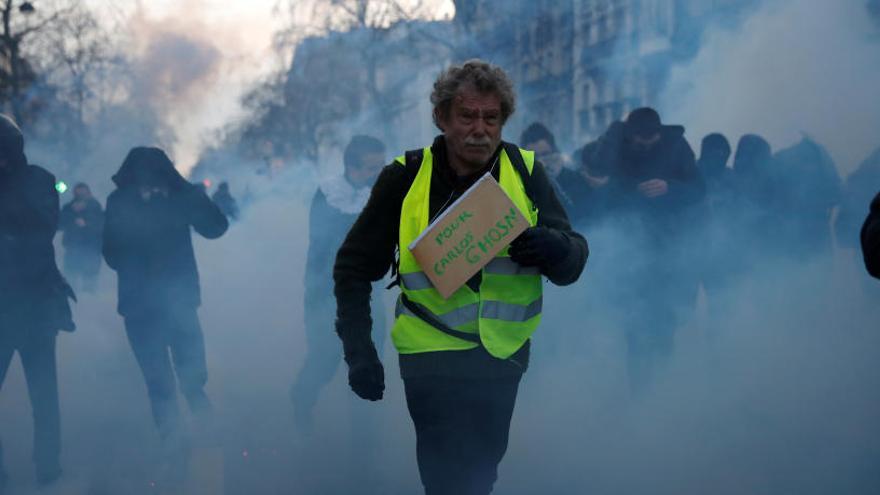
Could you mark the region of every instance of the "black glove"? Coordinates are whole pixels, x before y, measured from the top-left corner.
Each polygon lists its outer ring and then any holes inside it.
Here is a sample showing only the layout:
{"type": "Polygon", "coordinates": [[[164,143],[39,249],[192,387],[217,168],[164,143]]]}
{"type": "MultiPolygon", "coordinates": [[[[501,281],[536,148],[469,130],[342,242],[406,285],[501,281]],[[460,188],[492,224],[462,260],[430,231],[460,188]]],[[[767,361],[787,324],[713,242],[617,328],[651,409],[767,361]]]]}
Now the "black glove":
{"type": "Polygon", "coordinates": [[[568,253],[570,244],[566,235],[561,232],[541,226],[529,228],[512,242],[509,249],[509,253],[512,260],[522,266],[532,266],[542,268],[549,267],[564,260],[568,253]]]}
{"type": "Polygon", "coordinates": [[[377,401],[382,399],[385,386],[384,381],[384,369],[372,341],[367,337],[358,337],[343,338],[343,344],[345,360],[349,367],[348,377],[351,389],[362,399],[373,401],[377,401]]]}

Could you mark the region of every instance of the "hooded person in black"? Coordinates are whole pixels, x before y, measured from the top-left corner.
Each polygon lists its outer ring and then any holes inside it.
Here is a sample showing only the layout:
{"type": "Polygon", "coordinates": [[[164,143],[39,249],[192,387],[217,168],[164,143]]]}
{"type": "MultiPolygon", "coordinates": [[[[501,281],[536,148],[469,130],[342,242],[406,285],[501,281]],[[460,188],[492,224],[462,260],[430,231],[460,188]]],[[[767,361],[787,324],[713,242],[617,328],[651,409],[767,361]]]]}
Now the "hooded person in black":
{"type": "Polygon", "coordinates": [[[770,145],[763,137],[753,134],[746,134],[741,137],[737,144],[733,165],[733,172],[735,196],[735,216],[731,228],[737,238],[750,240],[746,243],[741,243],[736,256],[726,261],[736,265],[736,270],[745,271],[779,249],[780,243],[779,229],[781,205],[778,177],[770,145]]]}
{"type": "Polygon", "coordinates": [[[880,194],[878,194],[871,203],[870,212],[862,228],[860,236],[863,257],[868,273],[874,277],[880,279],[880,194]]]}
{"type": "Polygon", "coordinates": [[[654,378],[655,368],[663,364],[672,353],[675,331],[680,322],[682,314],[693,309],[699,282],[699,275],[681,249],[695,232],[698,209],[705,196],[705,182],[696,166],[694,154],[684,137],[683,126],[663,125],[657,112],[646,107],[633,110],[622,124],[613,124],[600,139],[595,159],[607,170],[608,220],[620,230],[628,245],[619,249],[620,253],[613,269],[617,274],[617,288],[610,288],[615,305],[625,313],[629,379],[634,393],[644,390],[654,378]]]}
{"type": "Polygon", "coordinates": [[[831,229],[832,210],[840,203],[842,185],[836,166],[827,150],[809,137],[805,136],[797,143],[774,154],[774,162],[779,183],[780,207],[778,228],[780,232],[781,252],[786,257],[807,261],[818,256],[830,257],[833,244],[831,229]]]}
{"type": "MultiPolygon", "coordinates": [[[[25,156],[23,135],[15,123],[4,115],[0,115],[0,386],[4,380],[13,356],[17,351],[23,366],[33,412],[34,430],[34,458],[38,482],[49,483],[60,477],[60,418],[56,358],[56,337],[59,330],[74,330],[66,300],[70,291],[56,265],[53,238],[57,230],[59,217],[59,199],[53,175],[38,166],[29,165],[25,156]]],[[[2,466],[2,447],[0,447],[0,491],[5,484],[6,476],[2,466]]]]}
{"type": "Polygon", "coordinates": [[[735,211],[733,169],[727,166],[732,150],[727,138],[719,133],[711,133],[704,137],[701,143],[701,152],[696,164],[705,179],[707,193],[704,205],[702,231],[703,247],[701,280],[708,297],[712,299],[730,281],[733,274],[730,265],[724,261],[726,251],[735,239],[730,233],[730,227],[735,211]]]}
{"type": "Polygon", "coordinates": [[[62,244],[64,248],[64,268],[66,273],[71,280],[87,292],[93,292],[96,287],[101,261],[101,253],[104,217],[103,209],[100,203],[93,197],[89,188],[85,183],[80,183],[73,188],[74,198],[61,209],[60,228],[62,235],[62,244]]]}
{"type": "Polygon", "coordinates": [[[219,238],[228,228],[228,220],[209,197],[182,177],[162,150],[150,147],[138,147],[131,150],[113,180],[118,188],[108,197],[104,233],[103,252],[106,262],[118,274],[118,313],[124,317],[127,335],[145,380],[155,422],[166,445],[175,454],[182,433],[176,394],[177,382],[193,413],[203,416],[211,412],[211,404],[204,390],[207,378],[204,342],[197,312],[201,302],[199,278],[191,237],[191,229],[208,239],[219,238]]]}
{"type": "Polygon", "coordinates": [[[712,205],[729,199],[726,197],[732,194],[733,170],[727,166],[732,150],[728,140],[722,133],[712,133],[705,136],[701,143],[700,157],[697,162],[697,166],[702,173],[706,184],[707,198],[712,205]]]}

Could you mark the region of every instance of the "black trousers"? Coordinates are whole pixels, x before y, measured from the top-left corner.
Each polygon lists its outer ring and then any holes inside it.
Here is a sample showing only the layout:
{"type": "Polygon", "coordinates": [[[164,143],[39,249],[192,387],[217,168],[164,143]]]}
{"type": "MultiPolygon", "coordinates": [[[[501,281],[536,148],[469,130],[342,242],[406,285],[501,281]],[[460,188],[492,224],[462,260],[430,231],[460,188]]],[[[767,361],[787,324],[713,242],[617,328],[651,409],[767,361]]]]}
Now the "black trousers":
{"type": "Polygon", "coordinates": [[[212,407],[204,391],[207,375],[204,340],[196,308],[170,308],[164,312],[125,318],[127,336],[145,380],[154,420],[162,437],[166,438],[180,431],[180,413],[177,398],[177,382],[193,413],[208,412],[212,407]]]}
{"type": "Polygon", "coordinates": [[[407,405],[416,430],[418,467],[426,495],[482,495],[490,493],[497,478],[497,467],[506,452],[510,425],[521,376],[493,379],[483,379],[432,377],[418,377],[404,378],[407,405]]]}
{"type": "MultiPolygon", "coordinates": [[[[34,440],[33,458],[35,462],[38,476],[49,476],[60,470],[59,460],[61,447],[60,428],[60,415],[56,358],[56,332],[24,332],[20,329],[4,328],[0,324],[0,387],[3,383],[14,353],[18,352],[22,363],[32,408],[34,440]]],[[[2,445],[0,445],[0,478],[4,477],[2,470],[2,445]]]]}

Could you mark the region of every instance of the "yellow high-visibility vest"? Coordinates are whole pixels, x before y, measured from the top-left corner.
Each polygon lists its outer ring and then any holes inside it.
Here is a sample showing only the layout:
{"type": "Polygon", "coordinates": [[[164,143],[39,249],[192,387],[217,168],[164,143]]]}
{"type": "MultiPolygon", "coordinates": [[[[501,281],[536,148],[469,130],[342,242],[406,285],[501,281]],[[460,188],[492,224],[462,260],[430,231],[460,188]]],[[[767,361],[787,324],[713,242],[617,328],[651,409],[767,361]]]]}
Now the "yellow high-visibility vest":
{"type": "MultiPolygon", "coordinates": [[[[433,286],[407,247],[429,226],[429,205],[433,158],[430,148],[424,148],[419,170],[403,202],[400,218],[399,239],[400,258],[398,270],[402,294],[418,311],[456,331],[479,336],[468,340],[456,337],[439,329],[413,312],[399,299],[397,305],[396,320],[392,330],[392,339],[398,351],[403,354],[474,349],[482,344],[493,357],[504,359],[510,357],[530,338],[540,322],[542,306],[542,278],[537,268],[521,266],[511,260],[506,247],[482,269],[482,280],[478,291],[474,291],[466,284],[447,299],[443,299],[433,286]]],[[[504,148],[499,155],[499,184],[533,227],[537,224],[538,212],[527,194],[523,179],[504,148]]],[[[530,176],[534,165],[534,152],[516,149],[520,154],[530,176]]],[[[399,157],[395,162],[404,167],[404,157],[399,157]]]]}

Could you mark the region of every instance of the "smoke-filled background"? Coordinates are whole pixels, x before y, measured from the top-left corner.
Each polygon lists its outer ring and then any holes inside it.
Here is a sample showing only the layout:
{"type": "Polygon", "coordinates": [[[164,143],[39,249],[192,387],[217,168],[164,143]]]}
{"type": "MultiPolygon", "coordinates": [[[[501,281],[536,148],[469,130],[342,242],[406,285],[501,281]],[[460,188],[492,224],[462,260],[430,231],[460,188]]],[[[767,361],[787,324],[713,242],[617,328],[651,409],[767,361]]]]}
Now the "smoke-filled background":
{"type": "MultiPolygon", "coordinates": [[[[844,186],[827,228],[833,250],[808,258],[781,251],[759,257],[711,297],[701,290],[693,310],[682,316],[674,354],[648,392],[633,397],[627,384],[624,326],[626,307],[612,304],[621,264],[640,264],[650,247],[636,244],[611,217],[581,227],[593,253],[580,282],[567,288],[546,287],[543,325],[534,339],[532,365],[522,384],[496,494],[591,493],[870,494],[880,490],[880,283],[867,277],[854,241],[839,225],[845,213],[864,218],[870,198],[880,187],[870,156],[880,145],[880,2],[860,0],[417,1],[357,0],[326,2],[92,2],[33,1],[33,13],[10,0],[0,4],[12,18],[2,46],[2,104],[23,125],[29,157],[69,184],[87,181],[102,201],[112,189],[111,177],[132,145],[158,144],[167,150],[181,171],[210,185],[228,179],[243,215],[219,241],[196,240],[204,299],[200,312],[208,351],[209,394],[216,403],[219,440],[195,447],[186,493],[418,493],[414,430],[408,417],[394,351],[385,344],[386,396],[380,403],[360,403],[348,389],[343,365],[319,399],[313,432],[296,427],[287,391],[304,359],[303,285],[311,199],[321,182],[342,172],[342,151],[352,134],[371,134],[383,140],[391,156],[429,144],[435,130],[428,98],[433,80],[444,65],[477,56],[504,66],[518,87],[518,111],[504,129],[506,141],[517,141],[521,130],[537,119],[553,130],[564,152],[572,153],[638,106],[655,106],[665,122],[683,125],[695,153],[704,134],[722,131],[733,144],[744,133],[762,134],[776,152],[798,142],[804,133],[827,149],[844,186]]],[[[104,266],[96,295],[83,294],[73,311],[79,329],[58,339],[65,478],[47,494],[167,493],[155,474],[161,457],[144,385],[117,313],[115,274],[104,266]]],[[[37,494],[31,478],[31,419],[23,376],[16,360],[0,394],[0,432],[14,491],[37,494]]],[[[740,259],[765,233],[741,231],[711,255],[719,265],[740,259]]],[[[706,238],[695,236],[679,247],[681,259],[705,259],[706,238]]],[[[789,216],[813,209],[809,193],[789,216]]],[[[792,172],[781,180],[794,184],[803,178],[792,172]]],[[[389,312],[396,293],[382,294],[389,312]]]]}

